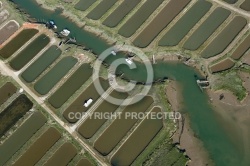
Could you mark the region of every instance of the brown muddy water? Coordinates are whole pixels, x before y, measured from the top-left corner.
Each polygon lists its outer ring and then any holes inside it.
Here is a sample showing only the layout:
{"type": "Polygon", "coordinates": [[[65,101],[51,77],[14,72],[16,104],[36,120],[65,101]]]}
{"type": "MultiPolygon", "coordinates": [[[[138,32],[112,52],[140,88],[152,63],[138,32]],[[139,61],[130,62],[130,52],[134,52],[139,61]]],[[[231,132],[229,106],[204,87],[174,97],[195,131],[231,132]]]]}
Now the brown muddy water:
{"type": "Polygon", "coordinates": [[[116,0],[103,0],[89,13],[88,14],[86,17],[91,18],[89,19],[97,20],[101,18],[113,5],[118,1],[116,0]]]}
{"type": "Polygon", "coordinates": [[[240,44],[232,54],[231,57],[236,60],[240,59],[247,51],[250,47],[250,35],[249,35],[243,40],[242,44],[241,42],[240,44]]]}
{"type": "Polygon", "coordinates": [[[76,3],[75,7],[74,5],[75,9],[83,11],[87,10],[91,5],[97,1],[98,0],[81,0],[77,3],[76,3]]]}
{"type": "Polygon", "coordinates": [[[35,165],[45,154],[61,137],[61,135],[58,130],[52,127],[50,127],[47,131],[42,134],[25,152],[13,165],[14,166],[22,166],[35,165]]]}
{"type": "Polygon", "coordinates": [[[190,1],[191,0],[171,0],[157,15],[150,23],[149,25],[145,27],[135,39],[133,42],[133,44],[139,47],[143,48],[148,46],[156,37],[171,21],[175,18],[190,1]]]}
{"type": "Polygon", "coordinates": [[[214,73],[230,69],[231,68],[235,65],[235,61],[234,63],[231,59],[227,58],[225,59],[224,59],[216,64],[211,66],[210,69],[212,73],[214,73]]]}
{"type": "Polygon", "coordinates": [[[125,117],[126,113],[134,112],[138,114],[138,113],[142,113],[146,111],[150,105],[154,102],[153,98],[149,96],[145,96],[142,100],[132,105],[128,106],[122,111],[121,118],[115,119],[115,120],[94,143],[94,148],[98,151],[103,155],[108,155],[121,140],[129,131],[139,119],[133,118],[127,118],[125,117]]]}
{"type": "Polygon", "coordinates": [[[0,45],[4,43],[10,36],[11,38],[11,34],[12,35],[19,29],[19,25],[17,25],[15,21],[10,21],[0,29],[0,45]]]}
{"type": "Polygon", "coordinates": [[[0,86],[0,106],[5,102],[7,101],[9,97],[10,97],[17,91],[17,87],[16,87],[10,82],[5,83],[1,88],[0,86]]]}
{"type": "Polygon", "coordinates": [[[232,20],[215,38],[201,53],[201,55],[203,58],[207,58],[215,56],[223,52],[227,47],[235,38],[245,26],[247,24],[247,20],[245,18],[238,16],[232,19],[232,20]]]}
{"type": "MultiPolygon", "coordinates": [[[[84,121],[78,129],[78,131],[84,138],[88,139],[92,137],[98,130],[108,119],[106,118],[98,118],[90,116],[84,121]]],[[[94,110],[94,114],[97,113],[111,113],[115,112],[119,105],[115,105],[105,100],[103,100],[101,104],[94,110]]],[[[117,99],[125,99],[129,96],[128,95],[127,93],[116,92],[115,90],[111,92],[111,96],[115,97],[117,99]]],[[[119,104],[118,102],[117,104],[119,104]]],[[[122,104],[121,102],[120,104],[122,104]]]]}
{"type": "Polygon", "coordinates": [[[71,143],[67,142],[68,143],[64,143],[51,157],[44,165],[45,166],[57,166],[55,165],[62,166],[66,166],[74,157],[75,155],[76,157],[77,151],[77,150],[71,143]]]}
{"type": "Polygon", "coordinates": [[[126,37],[131,37],[138,29],[150,16],[159,6],[164,0],[147,0],[138,10],[135,14],[130,17],[127,22],[126,21],[119,30],[118,33],[123,36],[126,37]]]}
{"type": "MultiPolygon", "coordinates": [[[[115,166],[122,165],[130,165],[137,157],[147,146],[151,141],[157,134],[161,129],[163,126],[162,119],[155,119],[145,118],[140,124],[127,140],[123,143],[116,153],[112,156],[111,160],[111,164],[115,166]]],[[[158,107],[154,107],[152,111],[150,112],[154,113],[161,112],[161,109],[158,107]]]]}
{"type": "Polygon", "coordinates": [[[81,159],[77,164],[77,166],[94,166],[89,160],[85,158],[86,159],[81,159]]]}
{"type": "Polygon", "coordinates": [[[103,24],[109,27],[114,27],[118,25],[121,21],[135,6],[141,2],[141,0],[125,0],[127,1],[123,1],[109,16],[104,20],[103,24]]]}

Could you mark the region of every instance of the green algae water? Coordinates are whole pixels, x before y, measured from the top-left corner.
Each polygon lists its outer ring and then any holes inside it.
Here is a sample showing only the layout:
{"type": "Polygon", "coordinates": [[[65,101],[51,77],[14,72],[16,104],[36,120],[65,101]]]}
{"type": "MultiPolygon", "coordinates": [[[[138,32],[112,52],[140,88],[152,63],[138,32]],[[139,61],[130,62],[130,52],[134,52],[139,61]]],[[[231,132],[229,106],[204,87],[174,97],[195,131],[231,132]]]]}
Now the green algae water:
{"type": "Polygon", "coordinates": [[[61,50],[56,46],[54,45],[49,48],[33,63],[21,74],[23,75],[21,75],[24,80],[29,83],[33,82],[34,80],[48,68],[60,55],[61,54],[61,50]]]}
{"type": "Polygon", "coordinates": [[[11,59],[10,66],[15,70],[20,70],[22,68],[32,59],[50,42],[50,38],[44,34],[42,34],[39,36],[26,47],[19,53],[18,54],[12,61],[11,59]]]}
{"type": "MultiPolygon", "coordinates": [[[[243,156],[247,156],[238,147],[233,144],[229,138],[231,133],[227,132],[222,128],[221,123],[217,119],[216,114],[209,103],[209,97],[204,93],[202,93],[196,84],[196,80],[195,75],[200,75],[195,70],[181,63],[158,63],[153,65],[154,73],[154,79],[157,80],[163,78],[169,78],[177,81],[182,84],[183,89],[182,94],[184,99],[183,103],[184,107],[183,111],[188,112],[190,119],[192,128],[197,136],[203,143],[215,165],[222,166],[244,166],[250,165],[250,162],[243,156]]],[[[94,53],[98,55],[111,46],[105,42],[105,41],[86,31],[76,25],[66,18],[60,15],[60,13],[46,10],[42,8],[32,0],[11,0],[33,17],[37,19],[53,20],[56,22],[59,31],[66,27],[71,31],[71,35],[75,37],[78,42],[93,50],[94,53]]],[[[123,73],[125,78],[133,80],[142,81],[147,77],[145,66],[136,62],[137,68],[132,70],[127,67],[120,67],[123,73]]],[[[115,57],[119,58],[121,55],[109,58],[109,62],[115,59],[115,57]]]]}

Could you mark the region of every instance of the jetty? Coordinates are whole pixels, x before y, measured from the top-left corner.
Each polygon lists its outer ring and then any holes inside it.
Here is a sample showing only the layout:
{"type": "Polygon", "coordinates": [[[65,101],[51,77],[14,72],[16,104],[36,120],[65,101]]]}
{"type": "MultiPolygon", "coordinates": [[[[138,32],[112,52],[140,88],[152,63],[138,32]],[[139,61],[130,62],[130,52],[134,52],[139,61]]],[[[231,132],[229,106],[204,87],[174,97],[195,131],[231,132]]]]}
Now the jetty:
{"type": "Polygon", "coordinates": [[[64,29],[59,33],[62,35],[66,37],[69,36],[70,32],[69,30],[65,28],[66,29],[64,29]]]}
{"type": "Polygon", "coordinates": [[[210,84],[208,80],[206,80],[198,79],[197,81],[196,79],[197,84],[200,88],[203,92],[203,89],[209,88],[210,84]]]}
{"type": "Polygon", "coordinates": [[[155,55],[153,54],[152,60],[153,58],[153,64],[156,64],[155,55]]]}

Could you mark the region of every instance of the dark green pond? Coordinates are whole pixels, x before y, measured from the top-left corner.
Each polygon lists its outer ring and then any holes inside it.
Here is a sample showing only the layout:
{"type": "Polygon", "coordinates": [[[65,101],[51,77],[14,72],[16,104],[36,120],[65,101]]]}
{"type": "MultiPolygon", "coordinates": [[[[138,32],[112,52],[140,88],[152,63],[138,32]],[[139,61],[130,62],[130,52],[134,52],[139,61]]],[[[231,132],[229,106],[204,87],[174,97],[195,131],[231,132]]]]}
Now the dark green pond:
{"type": "Polygon", "coordinates": [[[4,58],[5,59],[9,58],[12,54],[13,54],[19,49],[26,43],[36,34],[38,33],[38,30],[34,29],[25,29],[23,30],[18,34],[17,35],[14,39],[7,43],[0,51],[0,56],[4,58]]]}
{"type": "Polygon", "coordinates": [[[54,45],[49,48],[33,63],[21,74],[23,75],[21,75],[24,80],[29,83],[33,82],[37,77],[41,74],[60,56],[61,52],[61,50],[56,46],[54,45]]]}
{"type": "MultiPolygon", "coordinates": [[[[211,107],[208,97],[205,93],[202,93],[196,84],[194,75],[199,74],[191,68],[180,63],[176,64],[170,63],[159,63],[153,66],[154,70],[154,79],[166,77],[176,80],[184,87],[182,92],[184,99],[184,111],[189,114],[191,122],[191,126],[196,134],[204,144],[212,159],[218,166],[234,166],[249,165],[244,157],[245,154],[241,153],[241,150],[230,141],[229,137],[232,133],[224,131],[220,124],[223,123],[216,120],[219,119],[211,107]]],[[[85,45],[93,50],[95,54],[99,54],[110,46],[103,40],[84,30],[61,15],[57,12],[51,12],[43,9],[32,0],[13,0],[19,7],[24,9],[33,17],[38,19],[55,20],[56,23],[59,29],[67,28],[71,30],[73,36],[75,36],[78,42],[85,45]]],[[[136,70],[131,70],[124,66],[120,68],[125,73],[125,77],[131,79],[140,81],[145,80],[146,75],[145,66],[138,64],[136,70]]],[[[109,63],[113,59],[123,55],[109,57],[109,63]]]]}
{"type": "Polygon", "coordinates": [[[89,64],[82,64],[70,77],[52,96],[50,96],[48,100],[51,105],[55,108],[60,108],[75,92],[90,78],[92,74],[92,70],[93,70],[89,64]],[[83,74],[84,72],[84,76],[83,74]]]}
{"type": "MultiPolygon", "coordinates": [[[[92,137],[102,126],[108,119],[104,118],[95,118],[90,116],[86,118],[86,119],[77,130],[84,138],[88,139],[92,137]]],[[[105,100],[103,100],[101,104],[94,110],[93,115],[97,113],[104,114],[109,114],[115,112],[118,108],[121,103],[117,103],[118,105],[113,104],[105,100]]],[[[115,91],[111,91],[111,96],[118,98],[116,99],[121,99],[125,100],[128,96],[128,94],[115,91]]],[[[115,136],[115,133],[114,134],[115,136]]]]}
{"type": "Polygon", "coordinates": [[[228,10],[218,7],[220,8],[216,8],[209,16],[195,31],[188,39],[185,43],[183,47],[186,49],[195,50],[199,48],[214,32],[223,22],[227,19],[231,12],[228,10]]]}
{"type": "Polygon", "coordinates": [[[15,70],[19,70],[23,67],[32,59],[50,42],[50,38],[44,34],[42,34],[39,36],[26,47],[14,58],[10,62],[10,66],[15,70]]]}
{"type": "Polygon", "coordinates": [[[70,56],[68,56],[63,58],[56,64],[56,65],[41,78],[35,83],[34,88],[39,94],[44,95],[48,93],[66,74],[70,71],[77,62],[77,59],[74,58],[70,56]]]}

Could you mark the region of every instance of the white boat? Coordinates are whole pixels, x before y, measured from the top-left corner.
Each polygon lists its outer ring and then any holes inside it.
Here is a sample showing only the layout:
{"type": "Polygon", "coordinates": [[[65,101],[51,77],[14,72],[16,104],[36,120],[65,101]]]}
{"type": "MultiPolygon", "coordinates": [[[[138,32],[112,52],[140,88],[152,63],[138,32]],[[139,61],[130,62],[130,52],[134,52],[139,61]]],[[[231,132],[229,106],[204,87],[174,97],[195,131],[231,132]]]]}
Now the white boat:
{"type": "Polygon", "coordinates": [[[127,58],[125,59],[128,64],[130,65],[134,62],[129,58],[127,58]]]}
{"type": "Polygon", "coordinates": [[[19,93],[23,93],[24,89],[22,88],[20,88],[19,93]]]}
{"type": "Polygon", "coordinates": [[[52,21],[49,21],[49,27],[53,29],[57,29],[57,27],[54,21],[50,20],[52,21]]]}
{"type": "Polygon", "coordinates": [[[116,55],[116,53],[114,50],[112,51],[111,52],[112,55],[116,55]]]}
{"type": "Polygon", "coordinates": [[[55,22],[51,20],[52,21],[49,21],[50,26],[51,25],[55,25],[55,22]]]}
{"type": "Polygon", "coordinates": [[[70,33],[71,32],[67,29],[63,29],[60,33],[64,36],[66,36],[67,37],[70,33]]]}
{"type": "Polygon", "coordinates": [[[86,102],[85,100],[84,107],[88,107],[93,101],[93,99],[92,98],[88,99],[86,102]]]}

